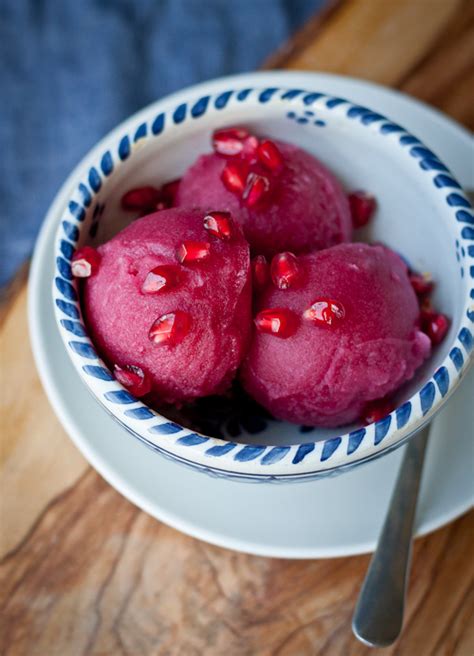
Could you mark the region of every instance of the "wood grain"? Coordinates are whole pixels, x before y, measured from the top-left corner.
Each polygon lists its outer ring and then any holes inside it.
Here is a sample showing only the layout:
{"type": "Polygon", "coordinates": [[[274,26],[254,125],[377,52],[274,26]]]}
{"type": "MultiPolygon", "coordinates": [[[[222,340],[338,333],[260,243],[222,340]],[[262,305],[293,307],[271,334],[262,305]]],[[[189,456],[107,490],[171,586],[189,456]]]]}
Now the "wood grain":
{"type": "MultiPolygon", "coordinates": [[[[147,516],[114,491],[88,465],[66,437],[47,402],[32,361],[27,332],[25,283],[19,277],[8,302],[3,304],[0,349],[2,368],[0,482],[0,654],[10,656],[198,655],[355,656],[368,653],[410,656],[471,656],[474,652],[474,561],[473,556],[474,512],[416,543],[404,634],[398,644],[387,650],[369,650],[354,639],[350,629],[351,614],[369,557],[297,562],[252,557],[213,547],[182,535],[147,516]]],[[[472,94],[474,70],[474,3],[467,0],[334,0],[323,15],[317,17],[267,62],[267,66],[329,71],[354,75],[398,87],[440,108],[474,128],[472,94]]]]}
{"type": "Polygon", "coordinates": [[[7,385],[2,376],[2,391],[0,402],[2,421],[0,461],[0,490],[1,504],[0,557],[10,550],[21,540],[43,510],[54,498],[75,481],[86,469],[88,465],[64,433],[47,401],[35,369],[29,342],[26,312],[26,289],[24,285],[10,306],[0,333],[0,349],[2,370],[10,373],[7,385]]]}
{"type": "Polygon", "coordinates": [[[463,10],[464,0],[381,0],[348,0],[330,19],[326,28],[313,43],[302,52],[298,53],[285,64],[287,68],[303,70],[322,70],[355,76],[395,86],[419,63],[457,14],[463,10]]]}
{"type": "Polygon", "coordinates": [[[449,23],[447,28],[434,44],[431,50],[413,70],[409,72],[405,79],[401,82],[400,87],[403,91],[435,106],[449,114],[454,118],[474,130],[474,2],[463,3],[462,8],[449,23]]]}
{"type": "MultiPolygon", "coordinates": [[[[187,654],[284,655],[317,653],[322,655],[365,654],[370,651],[353,640],[350,630],[350,619],[360,583],[368,563],[368,557],[299,562],[253,557],[220,549],[181,535],[141,513],[90,470],[44,510],[32,532],[3,562],[0,579],[3,600],[0,633],[0,654],[134,654],[187,654]]],[[[472,546],[474,514],[470,514],[431,536],[416,542],[405,634],[397,647],[387,650],[387,654],[414,654],[469,653],[466,631],[474,611],[472,546]],[[457,650],[442,650],[449,644],[457,650]]]]}

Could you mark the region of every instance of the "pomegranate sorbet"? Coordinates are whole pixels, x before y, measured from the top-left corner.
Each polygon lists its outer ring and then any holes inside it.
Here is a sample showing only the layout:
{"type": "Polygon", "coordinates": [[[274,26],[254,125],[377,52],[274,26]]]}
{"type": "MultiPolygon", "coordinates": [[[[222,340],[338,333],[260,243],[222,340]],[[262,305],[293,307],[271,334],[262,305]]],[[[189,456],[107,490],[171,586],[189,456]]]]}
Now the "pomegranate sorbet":
{"type": "Polygon", "coordinates": [[[409,379],[450,329],[448,317],[435,311],[429,300],[434,284],[428,275],[410,271],[402,259],[386,246],[350,243],[352,229],[367,225],[376,215],[377,201],[368,191],[354,190],[347,195],[329,169],[300,147],[255,136],[242,127],[219,129],[213,135],[213,153],[200,156],[180,180],[173,180],[160,187],[147,186],[123,191],[122,209],[133,214],[129,226],[96,250],[86,245],[73,255],[72,275],[84,279],[83,293],[84,313],[93,341],[118,380],[132,395],[145,398],[150,405],[187,402],[203,396],[224,393],[237,375],[245,391],[277,418],[306,425],[337,426],[359,420],[368,423],[379,420],[394,408],[393,394],[409,379]]]}
{"type": "Polygon", "coordinates": [[[234,376],[247,346],[251,328],[249,248],[238,227],[229,216],[181,208],[163,210],[137,220],[97,250],[101,256],[100,265],[96,273],[88,278],[85,286],[84,303],[86,317],[93,341],[110,366],[114,368],[117,379],[134,393],[145,394],[151,390],[160,402],[179,402],[224,391],[234,376]],[[220,234],[216,222],[224,217],[225,233],[220,234]],[[147,382],[141,387],[141,377],[147,382]]]}
{"type": "Polygon", "coordinates": [[[417,327],[420,312],[417,298],[410,283],[406,266],[396,254],[384,247],[353,243],[341,245],[298,258],[299,278],[286,289],[271,284],[259,294],[257,302],[256,329],[250,350],[242,368],[241,377],[245,389],[277,418],[309,425],[336,426],[351,422],[362,416],[368,402],[385,397],[413,376],[416,369],[430,353],[430,339],[417,327]]]}
{"type": "Polygon", "coordinates": [[[287,143],[264,140],[252,151],[230,156],[219,151],[200,156],[194,165],[187,170],[178,189],[177,204],[181,206],[228,210],[241,225],[253,253],[270,256],[280,251],[288,250],[295,253],[308,252],[349,241],[352,233],[351,217],[348,200],[339,183],[329,170],[319,161],[303,150],[287,143]]]}

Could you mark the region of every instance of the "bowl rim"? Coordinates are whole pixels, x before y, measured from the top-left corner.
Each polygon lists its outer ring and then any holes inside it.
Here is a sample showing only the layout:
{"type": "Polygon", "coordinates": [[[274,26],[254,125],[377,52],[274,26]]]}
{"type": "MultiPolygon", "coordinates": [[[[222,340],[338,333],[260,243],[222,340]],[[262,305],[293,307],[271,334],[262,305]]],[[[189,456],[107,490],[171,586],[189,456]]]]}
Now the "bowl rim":
{"type": "Polygon", "coordinates": [[[57,211],[58,226],[55,237],[55,268],[53,294],[55,317],[62,340],[77,372],[98,401],[123,427],[148,446],[164,455],[209,473],[251,480],[302,480],[345,470],[386,453],[401,445],[430,420],[454,391],[472,360],[473,291],[467,283],[468,276],[474,277],[474,235],[472,209],[459,184],[439,158],[412,134],[380,113],[345,99],[311,90],[258,86],[241,89],[228,89],[224,82],[222,89],[183,100],[186,90],[179,93],[181,102],[177,104],[176,95],[156,102],[127,119],[113,130],[90,151],[69,176],[64,201],[57,211]],[[113,169],[128,158],[135,144],[142,145],[142,140],[157,139],[168,131],[178,129],[186,122],[194,122],[207,113],[222,116],[228,107],[242,106],[251,102],[264,108],[276,103],[287,109],[317,110],[320,115],[330,114],[356,121],[386,139],[386,143],[395,144],[416,163],[417,169],[430,177],[445,215],[450,214],[450,228],[466,260],[464,284],[467,292],[460,323],[445,358],[427,382],[399,407],[378,422],[335,437],[285,446],[246,444],[212,438],[180,426],[152,410],[128,393],[110,374],[106,366],[98,356],[83,324],[81,310],[69,264],[88,207],[113,169]]]}

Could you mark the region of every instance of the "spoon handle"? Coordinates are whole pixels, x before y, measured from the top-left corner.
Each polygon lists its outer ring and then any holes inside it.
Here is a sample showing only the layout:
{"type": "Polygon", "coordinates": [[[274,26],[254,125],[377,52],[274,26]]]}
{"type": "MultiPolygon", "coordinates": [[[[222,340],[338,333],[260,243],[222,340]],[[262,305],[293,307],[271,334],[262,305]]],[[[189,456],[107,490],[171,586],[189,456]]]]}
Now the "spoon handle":
{"type": "Polygon", "coordinates": [[[373,555],[360,593],[353,617],[352,628],[356,637],[367,645],[383,647],[392,644],[398,637],[402,627],[406,587],[409,575],[413,529],[417,500],[429,430],[428,425],[408,442],[376,550],[373,555]]]}

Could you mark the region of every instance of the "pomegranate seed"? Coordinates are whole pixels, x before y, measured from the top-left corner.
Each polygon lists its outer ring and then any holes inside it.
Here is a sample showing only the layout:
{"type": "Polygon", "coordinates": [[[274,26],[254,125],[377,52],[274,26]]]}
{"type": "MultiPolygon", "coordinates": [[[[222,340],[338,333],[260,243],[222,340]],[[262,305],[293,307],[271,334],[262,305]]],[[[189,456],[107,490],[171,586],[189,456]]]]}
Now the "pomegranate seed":
{"type": "Polygon", "coordinates": [[[114,375],[117,381],[127,388],[130,393],[137,397],[143,396],[149,393],[151,389],[151,382],[146,374],[140,367],[133,365],[126,365],[122,367],[116,364],[114,366],[114,375]]]}
{"type": "Polygon", "coordinates": [[[290,310],[286,308],[273,308],[263,310],[257,314],[254,320],[258,332],[269,334],[285,339],[293,335],[296,331],[298,322],[295,314],[290,310]]]}
{"type": "Polygon", "coordinates": [[[233,227],[231,215],[229,212],[219,212],[209,212],[204,219],[204,228],[211,234],[222,240],[230,240],[233,234],[233,227]]]}
{"type": "Polygon", "coordinates": [[[284,252],[274,256],[271,263],[271,277],[274,285],[279,289],[284,290],[296,285],[300,280],[302,272],[296,256],[290,252],[284,252]]]}
{"type": "Polygon", "coordinates": [[[257,255],[252,261],[252,276],[255,287],[262,289],[267,285],[270,275],[269,266],[266,259],[264,255],[257,255]]]}
{"type": "Polygon", "coordinates": [[[152,294],[161,291],[165,291],[176,286],[180,280],[180,275],[179,268],[175,265],[160,265],[149,271],[141,287],[141,291],[146,294],[152,294]]]}
{"type": "Polygon", "coordinates": [[[303,314],[304,318],[313,322],[319,325],[328,325],[330,326],[344,319],[345,315],[345,311],[344,307],[340,302],[326,298],[322,298],[314,301],[310,308],[307,309],[303,314]]]}
{"type": "Polygon", "coordinates": [[[244,128],[225,128],[214,131],[212,138],[212,143],[214,150],[216,153],[225,157],[233,157],[241,154],[244,146],[244,141],[249,137],[249,133],[244,128]]]}
{"type": "Polygon", "coordinates": [[[145,187],[136,188],[129,191],[122,196],[121,203],[123,209],[126,210],[141,211],[148,210],[153,211],[153,210],[161,200],[161,191],[151,186],[143,186],[145,187]]]}
{"type": "Polygon", "coordinates": [[[183,264],[187,264],[201,261],[209,257],[210,253],[210,245],[208,242],[194,241],[190,240],[188,241],[184,241],[178,248],[176,253],[178,261],[183,264]]]}
{"type": "Polygon", "coordinates": [[[189,314],[179,310],[174,312],[165,314],[158,318],[152,325],[149,331],[149,339],[158,345],[163,345],[174,346],[182,342],[190,331],[191,321],[189,314]]]}
{"type": "Polygon", "coordinates": [[[181,179],[176,179],[164,184],[161,189],[161,200],[159,204],[163,204],[167,208],[172,208],[175,204],[176,198],[181,179]]]}
{"type": "Polygon", "coordinates": [[[86,246],[77,250],[72,257],[71,268],[72,275],[76,277],[83,278],[89,277],[97,272],[101,259],[100,253],[96,249],[86,246]]]}
{"type": "Polygon", "coordinates": [[[258,154],[259,140],[255,136],[251,135],[245,139],[243,146],[242,153],[242,158],[248,162],[254,164],[258,159],[258,154]]]}
{"type": "Polygon", "coordinates": [[[422,297],[432,292],[434,285],[431,275],[428,273],[419,274],[411,273],[409,276],[410,283],[417,296],[422,297]]]}
{"type": "Polygon", "coordinates": [[[242,195],[244,191],[246,182],[247,172],[247,166],[241,162],[227,162],[221,174],[221,180],[228,191],[229,191],[235,194],[242,195]]]}
{"type": "Polygon", "coordinates": [[[245,188],[242,195],[244,203],[247,207],[252,208],[263,200],[270,190],[270,180],[265,176],[260,175],[254,172],[250,172],[247,178],[245,188]]]}
{"type": "Polygon", "coordinates": [[[422,331],[428,335],[433,345],[437,345],[441,343],[448,331],[450,323],[448,318],[443,314],[430,311],[422,311],[420,317],[422,331]]]}
{"type": "Polygon", "coordinates": [[[258,147],[258,157],[260,161],[265,167],[271,171],[276,172],[283,166],[283,158],[276,144],[270,140],[264,140],[258,147]]]}
{"type": "Polygon", "coordinates": [[[374,196],[364,191],[355,191],[348,196],[349,203],[352,217],[353,227],[358,228],[364,226],[369,222],[376,208],[376,201],[374,196]]]}
{"type": "Polygon", "coordinates": [[[393,404],[389,401],[384,399],[380,399],[375,401],[369,402],[366,406],[363,412],[362,419],[363,423],[366,425],[373,423],[380,420],[386,416],[391,413],[394,408],[393,404]]]}

